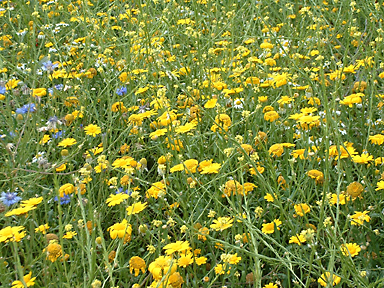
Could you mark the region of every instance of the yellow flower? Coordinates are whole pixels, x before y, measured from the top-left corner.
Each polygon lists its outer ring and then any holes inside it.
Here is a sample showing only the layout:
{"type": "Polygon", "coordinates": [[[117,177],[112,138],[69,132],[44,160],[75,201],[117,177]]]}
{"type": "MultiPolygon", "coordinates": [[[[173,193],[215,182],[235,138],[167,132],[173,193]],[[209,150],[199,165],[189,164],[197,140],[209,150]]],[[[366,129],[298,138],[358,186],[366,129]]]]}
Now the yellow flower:
{"type": "Polygon", "coordinates": [[[347,194],[355,198],[361,195],[361,194],[364,190],[364,189],[363,185],[358,182],[351,182],[347,187],[347,191],[346,189],[347,194]]]}
{"type": "Polygon", "coordinates": [[[60,142],[59,142],[58,146],[61,147],[68,147],[73,145],[77,143],[77,140],[73,138],[66,138],[64,139],[60,142]]]}
{"type": "Polygon", "coordinates": [[[278,143],[277,144],[273,144],[269,149],[268,152],[274,156],[280,157],[283,154],[284,150],[284,146],[278,143]]]}
{"type": "Polygon", "coordinates": [[[337,195],[338,194],[333,193],[330,198],[329,202],[334,205],[337,205],[337,203],[340,205],[345,205],[348,199],[347,198],[345,194],[341,194],[337,195]]]}
{"type": "Polygon", "coordinates": [[[372,144],[382,145],[384,142],[384,135],[379,134],[375,134],[377,135],[369,136],[369,142],[370,140],[372,144]]]}
{"type": "Polygon", "coordinates": [[[51,227],[48,226],[48,224],[43,224],[45,225],[40,225],[39,227],[35,228],[35,232],[37,233],[40,232],[44,234],[46,234],[47,230],[51,227]]]}
{"type": "MultiPolygon", "coordinates": [[[[34,280],[35,282],[36,277],[31,278],[32,276],[32,272],[30,272],[30,273],[24,276],[23,275],[23,279],[27,287],[34,286],[35,284],[34,280]]],[[[12,287],[10,288],[23,288],[25,287],[21,280],[17,280],[12,282],[12,287]]]]}
{"type": "Polygon", "coordinates": [[[276,200],[277,195],[274,193],[273,195],[269,193],[267,193],[264,197],[264,199],[268,202],[274,202],[275,198],[276,200]]]}
{"type": "Polygon", "coordinates": [[[197,124],[196,122],[191,122],[189,123],[188,123],[182,126],[177,126],[179,127],[175,128],[175,132],[178,134],[183,134],[192,130],[196,128],[197,124]]]}
{"type": "Polygon", "coordinates": [[[220,217],[216,220],[213,220],[213,224],[210,225],[210,229],[211,228],[217,231],[222,231],[229,228],[233,225],[233,221],[235,221],[229,217],[220,217]]]}
{"type": "Polygon", "coordinates": [[[275,111],[269,111],[270,112],[266,112],[264,115],[264,120],[272,122],[278,119],[279,118],[279,114],[275,111]]]}
{"type": "Polygon", "coordinates": [[[318,279],[318,283],[322,286],[325,287],[329,284],[327,283],[332,283],[333,287],[334,286],[340,283],[341,279],[342,278],[334,274],[332,276],[332,280],[331,278],[331,274],[330,272],[326,272],[321,275],[322,276],[318,279]]]}
{"type": "Polygon", "coordinates": [[[237,253],[233,254],[222,254],[220,257],[223,262],[228,263],[234,265],[238,264],[241,260],[242,258],[238,256],[237,257],[237,253]]]}
{"type": "Polygon", "coordinates": [[[152,140],[156,140],[159,136],[162,136],[166,134],[167,130],[168,129],[164,128],[162,129],[158,129],[153,132],[151,132],[149,136],[152,140]]]}
{"type": "Polygon", "coordinates": [[[66,164],[65,163],[59,166],[55,169],[56,171],[57,172],[61,172],[65,170],[66,168],[66,164]]]}
{"type": "Polygon", "coordinates": [[[307,174],[310,178],[315,179],[315,180],[317,184],[319,183],[321,184],[324,180],[324,174],[320,171],[314,169],[309,171],[308,170],[307,174]]]}
{"type": "Polygon", "coordinates": [[[294,243],[299,245],[300,247],[301,245],[301,244],[306,242],[306,240],[305,236],[300,234],[296,234],[295,236],[291,236],[289,242],[290,243],[294,243]]]}
{"type": "Polygon", "coordinates": [[[26,232],[22,230],[26,229],[23,227],[25,226],[18,226],[10,227],[12,226],[8,226],[0,230],[0,243],[3,242],[5,242],[6,243],[10,241],[13,242],[13,241],[18,242],[23,238],[26,236],[26,232]]]}
{"type": "Polygon", "coordinates": [[[205,103],[204,108],[209,109],[213,108],[215,107],[217,103],[217,99],[214,98],[209,100],[205,103]]]}
{"type": "Polygon", "coordinates": [[[131,205],[126,208],[126,210],[128,215],[138,214],[139,213],[144,210],[147,206],[147,202],[144,203],[138,202],[131,205]]]}
{"type": "Polygon", "coordinates": [[[27,207],[32,206],[32,207],[36,206],[42,202],[43,201],[43,197],[35,197],[25,200],[21,201],[21,207],[27,207]]]}
{"type": "Polygon", "coordinates": [[[122,239],[124,238],[125,241],[123,242],[127,242],[130,241],[130,237],[132,232],[132,226],[129,224],[128,223],[126,219],[124,219],[121,223],[117,223],[111,226],[106,230],[109,231],[110,231],[110,237],[113,239],[119,238],[122,239]]]}
{"type": "Polygon", "coordinates": [[[308,204],[304,203],[300,203],[302,204],[298,204],[294,205],[294,207],[296,214],[300,216],[304,216],[304,214],[306,214],[310,212],[310,208],[308,204]]]}
{"type": "Polygon", "coordinates": [[[277,288],[279,287],[275,284],[271,282],[272,283],[270,283],[266,285],[262,287],[264,288],[277,288]]]}
{"type": "Polygon", "coordinates": [[[64,195],[68,195],[74,192],[75,190],[75,189],[74,185],[70,183],[67,183],[63,185],[59,188],[59,193],[60,197],[64,197],[64,195]]]}
{"type": "Polygon", "coordinates": [[[153,261],[155,262],[150,263],[148,267],[148,271],[150,272],[155,280],[159,280],[165,275],[174,273],[177,269],[177,265],[173,259],[169,256],[160,256],[153,261]]]}
{"type": "Polygon", "coordinates": [[[269,223],[263,224],[262,225],[262,232],[266,234],[271,234],[275,232],[275,225],[277,230],[280,230],[280,227],[279,227],[282,223],[279,219],[275,219],[275,220],[269,223]]]}
{"type": "Polygon", "coordinates": [[[182,256],[178,259],[177,264],[180,267],[184,267],[184,268],[188,266],[193,263],[192,254],[188,254],[184,256],[182,256]]]}
{"type": "Polygon", "coordinates": [[[158,199],[158,197],[160,197],[166,194],[166,186],[164,183],[160,182],[154,182],[151,187],[146,191],[146,197],[149,198],[154,197],[152,198],[158,199]]]}
{"type": "Polygon", "coordinates": [[[129,263],[129,267],[131,275],[134,270],[135,276],[136,278],[139,274],[141,270],[142,273],[145,273],[146,264],[144,260],[140,257],[136,256],[134,256],[130,259],[129,263]]]}
{"type": "Polygon", "coordinates": [[[170,255],[176,252],[183,252],[189,249],[190,249],[189,242],[187,241],[176,241],[175,243],[171,243],[165,246],[163,249],[166,250],[166,254],[169,255],[170,255]]]}
{"type": "Polygon", "coordinates": [[[64,236],[63,234],[63,239],[72,239],[74,235],[75,236],[77,235],[77,233],[72,231],[68,231],[64,236]]]}
{"type": "Polygon", "coordinates": [[[37,97],[41,97],[46,95],[47,93],[47,92],[46,88],[35,88],[37,89],[32,89],[32,96],[37,97]]]}
{"type": "Polygon", "coordinates": [[[348,243],[346,244],[342,244],[340,248],[344,256],[348,256],[350,255],[352,257],[356,256],[361,250],[360,246],[355,243],[348,243]]]}
{"type": "Polygon", "coordinates": [[[362,153],[364,154],[352,156],[353,163],[354,162],[360,164],[367,164],[371,161],[373,160],[373,156],[368,154],[369,153],[362,153]]]}
{"type": "Polygon", "coordinates": [[[84,130],[86,133],[86,135],[89,135],[94,137],[99,134],[101,133],[101,128],[99,126],[92,124],[89,125],[84,128],[84,130]]]}
{"type": "Polygon", "coordinates": [[[230,274],[230,271],[231,267],[227,264],[225,262],[224,266],[223,264],[217,264],[214,269],[216,274],[218,275],[222,275],[226,273],[229,274],[230,274]]]}
{"type": "Polygon", "coordinates": [[[50,242],[46,248],[42,251],[47,253],[46,259],[52,262],[55,262],[58,258],[62,256],[62,247],[54,240],[52,241],[50,241],[50,242]]]}
{"type": "Polygon", "coordinates": [[[384,188],[384,181],[383,180],[378,182],[377,181],[377,185],[378,187],[374,190],[376,191],[383,190],[384,188]]]}
{"type": "Polygon", "coordinates": [[[355,214],[350,216],[351,220],[351,225],[357,225],[355,226],[363,225],[364,223],[364,221],[369,222],[370,222],[370,216],[366,215],[370,212],[368,211],[362,211],[364,212],[355,211],[355,214]]]}
{"type": "Polygon", "coordinates": [[[215,174],[219,173],[220,167],[221,169],[221,164],[217,163],[213,163],[209,165],[204,167],[200,173],[203,174],[215,174]]]}
{"type": "Polygon", "coordinates": [[[181,288],[181,286],[184,282],[183,278],[182,277],[179,272],[174,272],[176,273],[171,274],[168,280],[172,288],[181,288]]]}
{"type": "Polygon", "coordinates": [[[124,193],[119,193],[117,194],[110,194],[109,198],[106,201],[109,207],[117,205],[123,202],[124,200],[129,198],[129,195],[124,193]]]}
{"type": "Polygon", "coordinates": [[[347,95],[344,99],[340,101],[340,104],[347,105],[350,107],[353,107],[353,103],[354,104],[362,103],[362,98],[360,97],[365,95],[362,93],[355,93],[357,94],[352,94],[348,96],[347,95]]]}
{"type": "Polygon", "coordinates": [[[207,258],[205,257],[197,257],[199,258],[195,258],[195,260],[196,264],[200,266],[201,265],[206,264],[207,260],[207,258]]]}

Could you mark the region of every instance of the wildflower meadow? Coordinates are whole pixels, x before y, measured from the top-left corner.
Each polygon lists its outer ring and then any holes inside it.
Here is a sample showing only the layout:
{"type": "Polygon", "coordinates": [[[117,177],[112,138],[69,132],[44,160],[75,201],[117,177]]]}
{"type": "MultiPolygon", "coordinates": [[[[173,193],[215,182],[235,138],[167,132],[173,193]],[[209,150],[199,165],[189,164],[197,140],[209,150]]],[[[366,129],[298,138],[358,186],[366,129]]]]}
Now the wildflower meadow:
{"type": "Polygon", "coordinates": [[[131,288],[157,287],[161,288],[240,287],[277,288],[310,287],[384,287],[384,22],[384,5],[379,1],[325,0],[321,1],[271,0],[266,1],[230,0],[0,0],[0,287],[131,288]]]}

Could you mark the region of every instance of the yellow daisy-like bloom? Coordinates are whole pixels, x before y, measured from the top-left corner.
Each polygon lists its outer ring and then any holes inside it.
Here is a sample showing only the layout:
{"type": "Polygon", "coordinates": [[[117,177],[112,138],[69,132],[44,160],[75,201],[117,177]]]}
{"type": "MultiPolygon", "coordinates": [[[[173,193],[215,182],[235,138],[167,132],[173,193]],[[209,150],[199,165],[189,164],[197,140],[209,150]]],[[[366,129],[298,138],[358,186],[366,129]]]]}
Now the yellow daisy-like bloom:
{"type": "Polygon", "coordinates": [[[331,278],[331,274],[330,272],[326,272],[321,275],[322,276],[318,279],[318,283],[322,286],[325,287],[329,284],[327,283],[332,283],[333,287],[334,286],[340,283],[341,279],[342,278],[334,274],[332,276],[332,280],[331,278]]]}
{"type": "Polygon", "coordinates": [[[66,138],[64,139],[60,142],[58,144],[59,147],[65,147],[65,148],[73,145],[77,143],[77,140],[73,138],[66,138]]]}
{"type": "Polygon", "coordinates": [[[74,185],[70,183],[67,183],[63,185],[59,188],[59,193],[60,197],[64,197],[64,195],[68,195],[73,193],[75,190],[75,189],[74,185]]]}
{"type": "Polygon", "coordinates": [[[384,135],[379,134],[375,134],[377,135],[369,136],[369,140],[372,144],[381,145],[384,143],[384,135]]]}
{"type": "Polygon", "coordinates": [[[209,109],[210,109],[215,107],[217,103],[217,99],[213,98],[215,99],[211,99],[206,102],[204,106],[204,108],[209,109]]]}
{"type": "Polygon", "coordinates": [[[345,194],[341,194],[337,195],[338,194],[333,193],[330,198],[329,202],[334,205],[337,205],[337,203],[340,205],[345,205],[348,199],[347,198],[345,194]]]}
{"type": "Polygon", "coordinates": [[[367,164],[372,161],[374,160],[373,156],[368,154],[369,153],[362,153],[364,154],[352,156],[353,163],[354,162],[360,164],[367,164]]]}
{"type": "Polygon", "coordinates": [[[361,250],[360,246],[355,243],[349,243],[341,245],[340,250],[341,248],[342,253],[344,256],[348,256],[350,255],[352,257],[356,256],[361,250]]]}
{"type": "Polygon", "coordinates": [[[351,182],[347,187],[346,193],[354,198],[355,198],[361,195],[361,194],[364,190],[364,189],[363,185],[358,182],[351,182]]]}
{"type": "Polygon", "coordinates": [[[134,256],[130,259],[129,263],[129,267],[131,275],[132,274],[134,270],[134,272],[136,278],[139,274],[141,270],[142,273],[145,273],[146,264],[144,260],[140,257],[136,256],[134,256]]]}
{"type": "Polygon", "coordinates": [[[278,143],[277,144],[273,144],[269,149],[268,152],[274,156],[280,157],[283,154],[284,150],[284,146],[278,143]]]}
{"type": "Polygon", "coordinates": [[[110,232],[110,236],[113,240],[114,239],[118,238],[123,239],[123,238],[128,241],[131,239],[127,239],[127,234],[130,238],[130,236],[132,232],[132,226],[129,224],[128,223],[126,219],[125,218],[122,222],[114,224],[106,230],[110,232]]]}
{"type": "Polygon", "coordinates": [[[364,212],[355,211],[355,214],[350,216],[351,221],[351,225],[357,225],[355,226],[363,225],[364,223],[364,221],[369,222],[370,222],[370,216],[366,215],[370,212],[368,211],[362,211],[364,212]]]}
{"type": "Polygon", "coordinates": [[[167,274],[173,274],[177,269],[177,265],[172,257],[168,256],[160,256],[153,261],[155,262],[150,263],[148,267],[148,271],[150,272],[155,280],[161,280],[162,277],[167,274]]]}
{"type": "Polygon", "coordinates": [[[264,115],[264,120],[271,122],[272,122],[278,119],[279,118],[279,114],[275,111],[268,111],[270,112],[266,112],[264,115]]]}
{"type": "Polygon", "coordinates": [[[304,203],[300,203],[302,204],[298,204],[294,205],[294,207],[296,214],[300,216],[304,216],[304,214],[306,214],[310,212],[310,208],[308,204],[304,203]]]}
{"type": "Polygon", "coordinates": [[[271,282],[272,283],[270,283],[266,285],[262,287],[264,288],[277,288],[279,287],[275,284],[271,282]]]}
{"type": "Polygon", "coordinates": [[[195,258],[195,263],[200,266],[201,265],[206,264],[207,260],[207,258],[205,257],[197,257],[199,258],[195,258]]]}
{"type": "Polygon", "coordinates": [[[6,217],[13,216],[17,215],[15,216],[25,215],[30,211],[35,209],[38,207],[32,206],[24,206],[26,207],[21,207],[13,209],[14,210],[8,211],[5,215],[6,217]]]}
{"type": "Polygon", "coordinates": [[[280,227],[279,227],[282,223],[279,219],[275,219],[275,220],[269,223],[262,224],[262,232],[266,234],[271,234],[275,232],[275,225],[277,230],[280,230],[280,227]]]}
{"type": "Polygon", "coordinates": [[[124,193],[120,193],[118,194],[111,194],[107,200],[106,201],[109,207],[117,205],[121,203],[125,200],[129,198],[129,195],[124,193]]]}
{"type": "Polygon", "coordinates": [[[188,254],[184,256],[182,256],[180,257],[177,262],[177,265],[180,267],[186,268],[188,266],[193,263],[194,259],[193,261],[192,254],[188,254]]]}
{"type": "MultiPolygon", "coordinates": [[[[23,279],[25,283],[27,286],[28,287],[35,285],[35,281],[36,277],[33,277],[32,279],[32,272],[31,272],[28,274],[23,276],[23,279]]],[[[10,288],[23,288],[25,287],[21,280],[17,280],[12,282],[12,287],[10,288]]]]}
{"type": "Polygon", "coordinates": [[[84,130],[86,133],[86,135],[91,135],[89,136],[97,137],[95,136],[101,133],[101,128],[99,126],[92,124],[89,125],[84,128],[84,130]]]}
{"type": "Polygon", "coordinates": [[[218,275],[222,275],[226,273],[229,274],[230,274],[230,271],[231,267],[227,264],[225,262],[224,266],[223,264],[217,264],[214,269],[216,274],[218,275]]]}
{"type": "Polygon", "coordinates": [[[376,191],[383,190],[384,188],[384,181],[383,180],[378,182],[377,181],[377,185],[378,187],[374,190],[376,191]]]}
{"type": "Polygon", "coordinates": [[[160,136],[162,136],[166,134],[168,130],[165,128],[161,129],[158,129],[155,131],[151,133],[150,133],[149,137],[153,140],[155,140],[160,136]]]}
{"type": "Polygon", "coordinates": [[[170,284],[172,288],[181,288],[181,286],[184,282],[183,278],[182,277],[179,272],[175,272],[169,277],[168,281],[170,284]]]}
{"type": "Polygon", "coordinates": [[[46,95],[47,93],[47,92],[46,88],[35,88],[37,89],[32,89],[32,96],[37,97],[41,97],[46,95]]]}
{"type": "Polygon", "coordinates": [[[304,242],[305,244],[306,240],[305,236],[300,234],[296,234],[295,236],[291,236],[289,242],[290,243],[294,243],[299,245],[300,247],[304,242]]]}
{"type": "Polygon", "coordinates": [[[320,171],[314,169],[309,171],[308,170],[307,174],[310,178],[315,179],[316,184],[321,184],[324,180],[324,174],[320,171]]]}
{"type": "Polygon", "coordinates": [[[34,207],[41,203],[43,201],[43,197],[35,197],[25,200],[21,201],[21,207],[30,207],[30,206],[34,207]]]}
{"type": "Polygon", "coordinates": [[[222,254],[220,257],[223,262],[228,263],[234,265],[238,264],[241,260],[242,259],[239,255],[238,257],[236,252],[235,254],[222,254]]]}
{"type": "Polygon", "coordinates": [[[47,230],[50,228],[48,224],[43,224],[45,225],[40,225],[39,227],[35,228],[35,231],[36,233],[41,232],[42,234],[46,234],[47,230]]]}
{"type": "Polygon", "coordinates": [[[273,195],[269,193],[267,193],[264,197],[264,199],[268,202],[274,202],[274,201],[276,198],[277,197],[276,194],[273,194],[273,195]]]}
{"type": "Polygon", "coordinates": [[[188,132],[194,129],[196,129],[197,123],[198,122],[192,122],[188,123],[182,126],[177,126],[179,127],[175,128],[175,132],[178,134],[183,134],[188,132]]]}
{"type": "Polygon", "coordinates": [[[131,205],[126,208],[127,214],[130,215],[137,214],[144,210],[147,206],[147,202],[144,203],[138,202],[131,205]]]}
{"type": "Polygon", "coordinates": [[[62,248],[60,244],[59,244],[54,240],[52,241],[50,241],[50,242],[46,248],[42,251],[47,253],[46,259],[52,262],[54,262],[60,257],[63,255],[62,252],[62,248]]]}
{"type": "Polygon", "coordinates": [[[146,197],[149,198],[154,197],[152,198],[158,199],[158,197],[160,197],[166,194],[166,186],[164,183],[160,182],[154,182],[151,187],[146,191],[146,197]]]}
{"type": "Polygon", "coordinates": [[[166,245],[163,249],[166,250],[166,254],[169,255],[171,255],[176,252],[183,252],[189,249],[190,249],[189,242],[187,241],[176,241],[175,243],[171,243],[166,245]]]}
{"type": "Polygon", "coordinates": [[[229,228],[233,225],[233,221],[235,221],[229,217],[220,217],[216,220],[213,220],[213,224],[210,225],[210,229],[211,228],[217,231],[222,231],[229,228]]]}
{"type": "Polygon", "coordinates": [[[221,164],[217,163],[211,163],[213,164],[204,167],[200,173],[203,174],[215,174],[219,173],[220,167],[221,169],[221,164]]]}
{"type": "Polygon", "coordinates": [[[63,234],[63,239],[72,239],[75,235],[76,237],[77,233],[73,231],[68,231],[64,236],[63,234]]]}
{"type": "Polygon", "coordinates": [[[23,227],[25,226],[18,226],[10,227],[12,226],[8,226],[0,230],[0,243],[3,242],[5,242],[6,243],[10,241],[13,242],[13,241],[18,242],[23,238],[26,236],[26,232],[22,230],[26,229],[23,227]]]}

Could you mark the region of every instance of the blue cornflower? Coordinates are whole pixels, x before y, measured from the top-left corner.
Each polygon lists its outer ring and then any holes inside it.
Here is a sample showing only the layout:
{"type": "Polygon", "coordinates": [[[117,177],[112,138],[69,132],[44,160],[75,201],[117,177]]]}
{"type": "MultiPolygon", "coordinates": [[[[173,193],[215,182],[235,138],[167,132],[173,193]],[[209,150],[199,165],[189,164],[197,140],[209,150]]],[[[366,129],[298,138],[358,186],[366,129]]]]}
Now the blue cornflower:
{"type": "Polygon", "coordinates": [[[65,132],[66,131],[59,131],[56,133],[52,134],[52,138],[56,138],[55,139],[62,137],[65,132]]]}
{"type": "Polygon", "coordinates": [[[9,206],[10,206],[19,202],[22,198],[18,196],[17,197],[17,192],[2,192],[1,195],[0,199],[4,205],[9,206]]]}
{"type": "Polygon", "coordinates": [[[61,90],[65,87],[64,86],[63,84],[58,84],[54,86],[56,88],[54,89],[61,90]]]}
{"type": "MultiPolygon", "coordinates": [[[[60,204],[66,204],[70,203],[71,197],[69,195],[65,194],[64,195],[63,197],[60,197],[60,204]]],[[[54,201],[56,202],[58,201],[58,197],[56,196],[55,195],[54,201]]]]}
{"type": "Polygon", "coordinates": [[[125,194],[131,195],[132,191],[128,190],[128,189],[124,191],[124,190],[121,186],[116,192],[116,194],[124,193],[125,194]]]}
{"type": "Polygon", "coordinates": [[[53,72],[55,68],[59,67],[58,66],[58,63],[53,64],[51,61],[47,61],[41,64],[43,65],[42,68],[45,71],[53,72]]]}
{"type": "Polygon", "coordinates": [[[6,87],[4,86],[0,86],[0,94],[3,94],[3,96],[6,92],[6,87]]]}
{"type": "Polygon", "coordinates": [[[19,114],[25,114],[30,112],[34,112],[36,111],[35,104],[33,103],[28,103],[30,104],[26,104],[21,107],[17,109],[16,108],[16,113],[19,114]]]}
{"type": "Polygon", "coordinates": [[[116,90],[117,95],[122,96],[127,93],[127,88],[124,86],[121,87],[116,90]]]}

